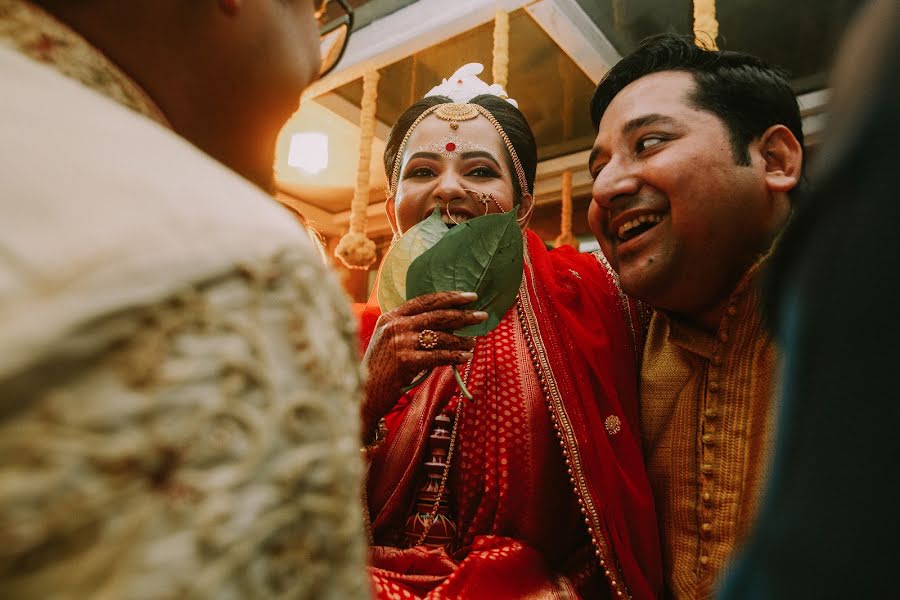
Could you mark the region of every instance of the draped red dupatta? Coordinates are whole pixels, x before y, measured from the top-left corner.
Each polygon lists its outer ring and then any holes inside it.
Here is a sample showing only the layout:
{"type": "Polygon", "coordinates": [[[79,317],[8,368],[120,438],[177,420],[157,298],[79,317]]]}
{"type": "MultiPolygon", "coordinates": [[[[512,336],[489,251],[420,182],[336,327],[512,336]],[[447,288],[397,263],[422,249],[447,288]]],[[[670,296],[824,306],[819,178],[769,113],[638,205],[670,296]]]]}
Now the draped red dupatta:
{"type": "MultiPolygon", "coordinates": [[[[635,307],[619,290],[615,276],[601,255],[579,254],[566,248],[548,252],[536,234],[526,232],[525,273],[518,301],[493,332],[479,340],[465,376],[475,400],[464,404],[459,430],[459,453],[452,459],[449,482],[461,549],[450,555],[442,550],[396,547],[420,477],[424,450],[433,419],[457,390],[449,368],[438,369],[420,386],[405,396],[387,417],[389,436],[371,464],[366,488],[374,542],[371,572],[378,597],[553,598],[607,588],[613,597],[658,598],[662,588],[660,553],[652,496],[644,468],[638,433],[637,363],[642,334],[635,307]]],[[[362,317],[363,342],[368,343],[377,317],[377,307],[369,307],[362,317]]]]}

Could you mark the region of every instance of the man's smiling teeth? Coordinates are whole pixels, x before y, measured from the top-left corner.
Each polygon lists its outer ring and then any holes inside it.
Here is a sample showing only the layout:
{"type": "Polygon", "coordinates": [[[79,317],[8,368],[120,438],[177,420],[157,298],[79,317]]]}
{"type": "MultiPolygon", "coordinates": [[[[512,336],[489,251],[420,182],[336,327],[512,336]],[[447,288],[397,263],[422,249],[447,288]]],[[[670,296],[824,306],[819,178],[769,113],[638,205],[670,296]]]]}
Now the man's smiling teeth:
{"type": "Polygon", "coordinates": [[[634,236],[625,237],[629,231],[644,224],[654,225],[662,221],[663,216],[658,214],[643,214],[621,225],[618,229],[617,234],[620,239],[624,240],[634,236]]]}

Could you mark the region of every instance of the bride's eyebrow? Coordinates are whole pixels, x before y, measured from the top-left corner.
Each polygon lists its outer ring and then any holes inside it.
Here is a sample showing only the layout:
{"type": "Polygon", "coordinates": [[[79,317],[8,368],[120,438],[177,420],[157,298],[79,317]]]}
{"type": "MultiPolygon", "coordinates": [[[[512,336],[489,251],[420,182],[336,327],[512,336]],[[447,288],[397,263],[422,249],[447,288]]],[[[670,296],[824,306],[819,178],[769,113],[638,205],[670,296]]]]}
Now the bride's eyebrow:
{"type": "Polygon", "coordinates": [[[460,157],[465,160],[476,158],[484,158],[490,161],[499,169],[501,168],[499,162],[493,155],[488,152],[482,151],[471,151],[467,152],[463,152],[460,157]]]}
{"type": "Polygon", "coordinates": [[[437,153],[431,152],[416,152],[408,158],[407,163],[418,158],[424,159],[435,160],[440,160],[441,156],[437,153]]]}

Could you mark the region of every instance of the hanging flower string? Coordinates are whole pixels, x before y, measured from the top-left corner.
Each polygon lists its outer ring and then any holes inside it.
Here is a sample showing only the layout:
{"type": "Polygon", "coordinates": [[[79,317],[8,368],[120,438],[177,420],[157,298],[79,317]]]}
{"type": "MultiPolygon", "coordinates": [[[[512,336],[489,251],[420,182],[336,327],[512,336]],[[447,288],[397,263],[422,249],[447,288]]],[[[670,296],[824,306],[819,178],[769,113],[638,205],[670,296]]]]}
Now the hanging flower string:
{"type": "Polygon", "coordinates": [[[374,242],[366,236],[367,220],[367,211],[369,203],[370,171],[372,145],[375,129],[375,117],[377,97],[377,90],[380,74],[376,71],[370,71],[364,76],[360,123],[360,147],[356,182],[351,207],[349,231],[340,240],[335,250],[335,254],[347,268],[367,270],[376,260],[376,247],[374,242]]]}
{"type": "Polygon", "coordinates": [[[573,214],[572,197],[572,174],[571,170],[566,170],[562,175],[561,206],[561,230],[560,234],[555,241],[556,247],[568,245],[578,249],[578,243],[572,232],[572,218],[573,214]]]}
{"type": "Polygon", "coordinates": [[[493,47],[493,62],[492,69],[493,83],[499,85],[504,89],[508,89],[509,53],[509,14],[500,7],[495,16],[493,47]]]}
{"type": "Polygon", "coordinates": [[[694,33],[695,43],[698,47],[708,50],[718,50],[716,41],[719,33],[719,24],[716,17],[716,4],[715,0],[694,0],[693,4],[694,14],[694,25],[693,29],[694,33]]]}
{"type": "MultiPolygon", "coordinates": [[[[556,247],[568,245],[578,249],[578,243],[572,233],[573,217],[572,194],[572,170],[567,170],[562,173],[561,192],[560,234],[555,241],[556,247]]],[[[570,73],[561,62],[559,67],[562,77],[562,90],[563,94],[562,107],[562,122],[564,139],[571,139],[573,127],[572,123],[573,103],[572,83],[570,73]]]]}

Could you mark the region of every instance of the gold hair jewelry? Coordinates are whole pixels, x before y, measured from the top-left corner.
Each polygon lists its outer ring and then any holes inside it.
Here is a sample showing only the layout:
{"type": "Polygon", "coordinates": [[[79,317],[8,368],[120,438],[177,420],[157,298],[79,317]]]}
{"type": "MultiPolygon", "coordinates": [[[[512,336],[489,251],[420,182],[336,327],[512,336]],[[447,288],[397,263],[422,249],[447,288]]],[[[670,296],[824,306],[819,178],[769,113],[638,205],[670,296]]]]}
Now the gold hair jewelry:
{"type": "Polygon", "coordinates": [[[458,121],[465,121],[477,118],[480,114],[473,104],[453,103],[439,104],[434,114],[439,118],[446,121],[450,121],[450,125],[452,129],[458,129],[458,121]]]}
{"type": "Polygon", "coordinates": [[[414,149],[414,153],[423,152],[428,152],[441,155],[449,159],[455,158],[459,152],[482,151],[491,154],[490,150],[482,145],[474,144],[464,143],[452,137],[447,137],[438,143],[419,147],[414,149]]]}
{"type": "Polygon", "coordinates": [[[530,194],[530,190],[523,166],[510,139],[498,121],[488,109],[476,104],[445,103],[433,106],[426,110],[415,120],[407,131],[399,147],[395,157],[390,182],[389,192],[391,197],[396,197],[399,181],[400,169],[404,152],[414,129],[426,118],[432,114],[436,114],[442,108],[452,106],[457,107],[441,111],[446,116],[440,118],[447,120],[449,115],[466,115],[466,121],[475,118],[480,114],[492,124],[504,143],[512,160],[522,195],[530,194]]]}

